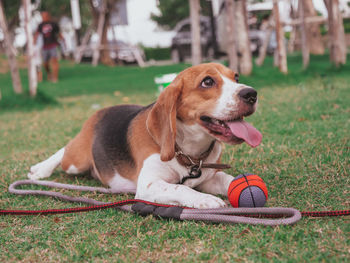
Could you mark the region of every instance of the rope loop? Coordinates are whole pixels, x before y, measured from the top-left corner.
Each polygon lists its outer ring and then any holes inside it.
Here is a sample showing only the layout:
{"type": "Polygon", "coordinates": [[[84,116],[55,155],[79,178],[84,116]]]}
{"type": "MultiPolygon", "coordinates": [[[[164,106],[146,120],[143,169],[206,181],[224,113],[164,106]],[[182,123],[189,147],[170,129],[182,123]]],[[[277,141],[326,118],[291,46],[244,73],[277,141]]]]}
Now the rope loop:
{"type": "Polygon", "coordinates": [[[39,185],[48,187],[82,191],[98,192],[106,194],[129,193],[135,193],[135,189],[124,189],[120,191],[99,187],[80,186],[67,184],[58,183],[50,181],[21,180],[13,183],[9,186],[9,192],[14,194],[23,195],[40,195],[54,197],[65,201],[85,203],[93,206],[80,207],[61,209],[37,210],[0,210],[0,215],[41,215],[65,213],[83,212],[111,208],[115,208],[124,211],[146,215],[151,214],[161,218],[170,218],[180,220],[188,220],[201,221],[215,223],[228,223],[233,224],[240,223],[256,225],[274,226],[281,225],[289,225],[294,224],[300,220],[303,216],[321,217],[326,216],[345,216],[350,215],[350,210],[330,211],[321,211],[301,212],[293,208],[272,207],[246,208],[236,208],[198,209],[153,203],[144,200],[132,199],[115,202],[103,202],[92,199],[81,197],[75,197],[62,194],[58,192],[39,190],[27,190],[15,188],[21,185],[39,185]]]}

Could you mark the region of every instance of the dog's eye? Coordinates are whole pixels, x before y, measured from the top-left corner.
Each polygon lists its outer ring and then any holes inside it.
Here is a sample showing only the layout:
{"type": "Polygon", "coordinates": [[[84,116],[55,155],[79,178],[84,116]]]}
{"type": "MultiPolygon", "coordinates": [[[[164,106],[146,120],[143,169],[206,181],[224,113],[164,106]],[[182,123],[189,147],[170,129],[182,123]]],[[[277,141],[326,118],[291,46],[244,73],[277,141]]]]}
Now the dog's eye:
{"type": "Polygon", "coordinates": [[[205,77],[201,83],[201,87],[206,88],[210,88],[210,87],[214,86],[215,82],[211,77],[206,77],[206,79],[205,77]]]}
{"type": "Polygon", "coordinates": [[[234,78],[237,83],[239,82],[239,75],[237,74],[235,74],[234,78]]]}

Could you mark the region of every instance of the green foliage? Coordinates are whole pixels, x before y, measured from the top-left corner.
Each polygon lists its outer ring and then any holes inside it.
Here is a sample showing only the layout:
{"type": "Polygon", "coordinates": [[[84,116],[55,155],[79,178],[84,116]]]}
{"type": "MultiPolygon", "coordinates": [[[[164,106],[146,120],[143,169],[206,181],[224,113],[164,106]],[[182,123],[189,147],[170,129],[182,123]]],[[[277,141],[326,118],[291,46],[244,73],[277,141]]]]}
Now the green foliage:
{"type": "Polygon", "coordinates": [[[40,2],[39,9],[41,11],[47,11],[54,17],[59,18],[63,16],[64,15],[70,15],[71,12],[70,7],[70,0],[62,0],[58,1],[52,0],[45,0],[40,2]]]}
{"type": "Polygon", "coordinates": [[[19,19],[18,12],[19,9],[21,4],[21,1],[7,0],[1,0],[3,4],[4,12],[7,20],[8,26],[10,29],[12,28],[17,24],[19,19]]]}
{"type": "Polygon", "coordinates": [[[324,23],[320,25],[320,31],[322,36],[323,36],[327,35],[328,31],[328,28],[326,24],[324,23]]]}
{"type": "MultiPolygon", "coordinates": [[[[350,18],[345,18],[344,20],[343,18],[344,29],[345,33],[350,33],[350,18]]],[[[348,4],[350,4],[349,2],[348,4]]]]}
{"type": "MultiPolygon", "coordinates": [[[[343,21],[344,31],[347,35],[348,34],[350,33],[350,18],[344,18],[343,21]]],[[[328,28],[326,23],[322,23],[320,26],[321,35],[323,35],[323,36],[328,34],[328,28]]]]}
{"type": "Polygon", "coordinates": [[[171,55],[171,48],[167,48],[155,47],[157,48],[144,47],[143,49],[145,53],[147,61],[152,59],[157,60],[169,60],[171,55]]]}
{"type": "MultiPolygon", "coordinates": [[[[70,17],[71,15],[70,0],[41,0],[38,10],[41,11],[48,11],[55,20],[59,20],[62,16],[66,16],[70,17]]],[[[18,11],[21,5],[21,0],[2,0],[4,7],[5,12],[8,22],[9,26],[12,27],[19,24],[19,20],[18,15],[18,11]]],[[[88,25],[92,23],[92,18],[90,6],[87,0],[83,0],[85,1],[80,1],[80,8],[82,23],[82,30],[84,31],[88,25]]]]}
{"type": "MultiPolygon", "coordinates": [[[[62,17],[62,16],[66,16],[70,17],[71,13],[70,0],[43,0],[40,2],[39,9],[41,11],[48,11],[51,15],[53,18],[58,19],[62,17]]],[[[88,2],[90,0],[83,0],[85,1],[80,1],[80,9],[82,24],[82,30],[84,31],[87,27],[89,25],[92,23],[92,17],[90,5],[88,2]]]]}
{"type": "MultiPolygon", "coordinates": [[[[159,0],[157,5],[159,9],[160,15],[152,13],[150,18],[157,23],[157,24],[165,29],[173,29],[178,22],[185,18],[189,17],[189,0],[159,0]]],[[[210,2],[206,0],[200,0],[201,11],[201,15],[208,16],[209,14],[210,2]]]]}
{"type": "Polygon", "coordinates": [[[285,32],[284,35],[287,40],[291,39],[290,38],[290,33],[292,32],[285,32]]]}

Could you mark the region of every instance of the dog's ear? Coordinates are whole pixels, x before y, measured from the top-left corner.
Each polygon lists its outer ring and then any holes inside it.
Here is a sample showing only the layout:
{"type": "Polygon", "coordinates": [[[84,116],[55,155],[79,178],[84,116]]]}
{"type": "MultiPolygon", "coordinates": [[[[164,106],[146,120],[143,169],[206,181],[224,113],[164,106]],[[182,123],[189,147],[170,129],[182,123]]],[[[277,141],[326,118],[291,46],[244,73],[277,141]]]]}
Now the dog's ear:
{"type": "Polygon", "coordinates": [[[156,102],[153,106],[150,112],[146,121],[147,129],[151,136],[154,140],[160,147],[160,153],[162,161],[169,161],[174,157],[175,153],[176,126],[177,104],[182,91],[183,82],[181,77],[177,77],[160,95],[156,102]]]}

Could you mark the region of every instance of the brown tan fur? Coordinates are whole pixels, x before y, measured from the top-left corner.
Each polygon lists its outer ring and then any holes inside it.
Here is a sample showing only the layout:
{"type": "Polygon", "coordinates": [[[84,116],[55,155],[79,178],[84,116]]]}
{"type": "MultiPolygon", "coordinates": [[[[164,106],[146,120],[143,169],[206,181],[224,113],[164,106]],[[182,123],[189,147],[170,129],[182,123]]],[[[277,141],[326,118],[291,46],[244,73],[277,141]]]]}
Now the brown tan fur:
{"type": "Polygon", "coordinates": [[[61,166],[64,171],[67,171],[72,164],[77,168],[79,172],[83,172],[87,171],[91,168],[93,163],[92,150],[92,146],[94,133],[94,129],[96,124],[103,114],[103,110],[97,112],[88,119],[84,124],[80,132],[76,136],[76,137],[69,142],[65,148],[65,152],[62,161],[61,166]]]}
{"type": "Polygon", "coordinates": [[[136,162],[136,169],[130,169],[130,167],[120,167],[122,171],[121,175],[135,182],[142,167],[144,160],[152,154],[160,152],[162,161],[170,161],[174,156],[174,151],[176,132],[176,120],[177,118],[187,124],[192,124],[196,122],[203,113],[211,109],[212,105],[214,105],[221,93],[222,80],[219,73],[233,80],[236,74],[217,64],[213,64],[213,67],[203,66],[198,66],[195,68],[190,68],[182,72],[178,76],[161,94],[152,109],[146,111],[139,115],[132,123],[129,136],[129,140],[134,159],[136,162]],[[208,75],[215,80],[217,87],[203,91],[198,89],[201,81],[208,75]]]}
{"type": "Polygon", "coordinates": [[[128,172],[122,175],[135,182],[137,181],[138,175],[143,165],[143,161],[149,156],[155,153],[159,153],[160,149],[159,145],[154,141],[148,132],[146,127],[146,123],[149,113],[149,109],[143,113],[136,117],[134,121],[132,122],[129,137],[130,146],[136,165],[135,169],[131,170],[128,166],[122,169],[128,172]]]}
{"type": "MultiPolygon", "coordinates": [[[[211,110],[216,101],[221,94],[222,78],[221,80],[220,73],[234,81],[235,73],[220,65],[214,63],[210,68],[207,64],[188,69],[180,73],[174,81],[162,92],[157,101],[152,108],[148,109],[141,113],[131,122],[128,133],[128,140],[132,155],[136,165],[132,167],[125,165],[119,165],[116,169],[122,176],[136,183],[141,169],[146,158],[155,153],[160,153],[162,161],[170,161],[175,155],[176,122],[177,118],[186,124],[193,124],[198,122],[200,116],[211,110]],[[216,83],[216,87],[206,90],[200,90],[199,86],[201,82],[206,76],[212,77],[216,83]]],[[[85,171],[93,167],[92,147],[94,132],[94,127],[103,114],[103,110],[95,114],[86,121],[80,133],[66,146],[62,166],[63,170],[67,170],[72,164],[81,172],[85,171]]],[[[103,184],[107,184],[114,176],[101,174],[97,176],[103,184]]]]}

